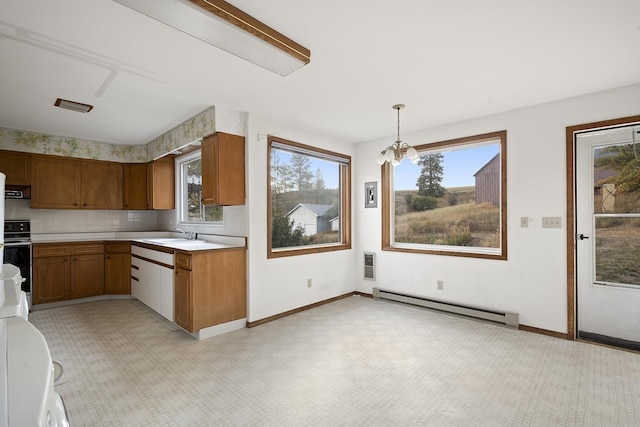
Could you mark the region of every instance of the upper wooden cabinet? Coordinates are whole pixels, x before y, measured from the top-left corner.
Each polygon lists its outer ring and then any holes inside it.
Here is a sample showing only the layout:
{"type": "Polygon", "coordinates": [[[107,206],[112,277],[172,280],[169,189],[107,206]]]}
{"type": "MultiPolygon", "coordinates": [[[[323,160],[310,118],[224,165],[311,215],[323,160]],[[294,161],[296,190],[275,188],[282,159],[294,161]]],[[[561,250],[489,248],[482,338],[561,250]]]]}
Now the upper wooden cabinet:
{"type": "Polygon", "coordinates": [[[31,164],[32,174],[32,191],[31,208],[72,209],[122,209],[122,165],[117,163],[66,158],[62,157],[33,155],[31,164]]]}
{"type": "Polygon", "coordinates": [[[147,208],[147,201],[146,197],[147,185],[147,165],[142,163],[123,164],[124,178],[124,182],[123,191],[124,195],[123,202],[124,209],[133,210],[143,210],[147,208]]]}
{"type": "Polygon", "coordinates": [[[147,175],[146,183],[147,187],[146,195],[147,199],[147,209],[155,209],[159,210],[166,209],[175,209],[175,165],[174,156],[166,156],[151,162],[147,163],[146,169],[147,175]]]}
{"type": "Polygon", "coordinates": [[[32,171],[32,191],[31,208],[74,209],[80,208],[80,184],[81,180],[77,160],[63,157],[45,156],[33,155],[31,167],[32,171]]]}
{"type": "Polygon", "coordinates": [[[122,209],[123,205],[123,168],[121,164],[101,161],[91,161],[83,160],[80,162],[81,174],[81,180],[82,208],[89,209],[122,209]]]}
{"type": "Polygon", "coordinates": [[[0,151],[0,171],[6,175],[6,186],[31,186],[31,155],[25,153],[21,153],[9,151],[0,151]]]}
{"type": "Polygon", "coordinates": [[[218,132],[204,138],[201,145],[202,183],[202,202],[206,205],[245,205],[245,137],[218,132]]]}

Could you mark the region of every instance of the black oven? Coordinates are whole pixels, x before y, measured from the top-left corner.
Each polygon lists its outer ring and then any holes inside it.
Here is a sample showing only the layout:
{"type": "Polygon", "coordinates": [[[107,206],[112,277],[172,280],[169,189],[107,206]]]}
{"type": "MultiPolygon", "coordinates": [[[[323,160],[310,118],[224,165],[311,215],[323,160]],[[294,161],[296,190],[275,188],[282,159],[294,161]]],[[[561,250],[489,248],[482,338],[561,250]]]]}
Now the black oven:
{"type": "Polygon", "coordinates": [[[8,264],[12,264],[19,268],[21,272],[21,276],[25,279],[22,285],[22,290],[26,292],[30,298],[31,286],[32,254],[30,227],[30,220],[5,220],[4,227],[4,237],[5,241],[4,245],[3,262],[8,264]]]}

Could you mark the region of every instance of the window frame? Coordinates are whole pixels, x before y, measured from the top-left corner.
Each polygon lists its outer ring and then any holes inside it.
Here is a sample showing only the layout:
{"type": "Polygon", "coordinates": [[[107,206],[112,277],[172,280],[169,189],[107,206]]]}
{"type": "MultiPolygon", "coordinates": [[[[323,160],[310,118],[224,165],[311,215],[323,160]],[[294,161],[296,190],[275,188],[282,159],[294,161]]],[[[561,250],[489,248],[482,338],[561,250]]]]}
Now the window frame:
{"type": "Polygon", "coordinates": [[[213,227],[224,228],[225,220],[225,212],[223,207],[222,211],[222,219],[219,221],[205,221],[197,222],[183,221],[183,217],[185,205],[185,184],[183,181],[183,165],[199,158],[202,162],[201,151],[199,148],[175,158],[175,162],[176,168],[175,172],[176,176],[176,227],[183,227],[195,228],[202,227],[213,227]]]}
{"type": "Polygon", "coordinates": [[[389,162],[385,162],[381,167],[382,207],[382,250],[413,253],[501,260],[507,260],[507,145],[507,130],[499,131],[414,146],[417,151],[430,150],[434,155],[438,152],[434,150],[485,142],[492,140],[499,140],[500,148],[500,196],[501,200],[500,225],[500,245],[499,252],[492,253],[480,250],[474,251],[472,247],[459,246],[467,250],[453,250],[452,246],[440,247],[436,245],[402,243],[398,244],[392,240],[393,234],[391,227],[394,227],[393,211],[391,201],[395,199],[394,190],[392,186],[393,178],[392,174],[393,168],[389,162]]]}
{"type": "Polygon", "coordinates": [[[267,259],[346,250],[351,249],[351,235],[352,231],[351,220],[351,156],[327,150],[269,135],[267,139],[267,212],[267,259]],[[346,164],[340,165],[340,195],[341,241],[337,243],[328,243],[313,245],[279,248],[272,248],[272,206],[271,173],[272,151],[274,143],[286,146],[291,152],[308,156],[316,153],[318,158],[338,158],[346,160],[346,164]]]}

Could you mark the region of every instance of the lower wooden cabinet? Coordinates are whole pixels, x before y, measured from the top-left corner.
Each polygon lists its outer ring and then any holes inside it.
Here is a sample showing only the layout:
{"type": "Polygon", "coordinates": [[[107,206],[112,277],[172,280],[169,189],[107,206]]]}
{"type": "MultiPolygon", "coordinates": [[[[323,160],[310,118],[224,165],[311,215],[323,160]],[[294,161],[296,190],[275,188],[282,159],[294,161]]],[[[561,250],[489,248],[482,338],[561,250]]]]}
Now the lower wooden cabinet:
{"type": "Polygon", "coordinates": [[[192,306],[191,303],[191,286],[192,282],[191,275],[191,271],[179,268],[175,270],[174,291],[175,292],[174,299],[174,322],[189,332],[193,332],[192,306]]]}
{"type": "Polygon", "coordinates": [[[246,317],[246,248],[230,248],[221,250],[187,252],[177,251],[175,260],[174,303],[175,323],[190,332],[195,332],[204,328],[221,324],[246,317]]]}
{"type": "Polygon", "coordinates": [[[69,299],[70,293],[70,263],[69,256],[48,256],[50,257],[36,258],[33,259],[32,289],[32,304],[55,302],[69,299]]]}
{"type": "Polygon", "coordinates": [[[81,298],[102,295],[104,294],[104,257],[103,253],[94,253],[96,254],[78,255],[72,255],[70,266],[70,299],[81,298]]]}
{"type": "Polygon", "coordinates": [[[131,294],[131,244],[128,242],[105,242],[104,277],[104,294],[131,294]]]}
{"type": "Polygon", "coordinates": [[[104,251],[102,242],[85,242],[69,244],[33,244],[33,266],[32,299],[33,304],[37,304],[53,302],[76,298],[95,296],[104,294],[104,251]]]}

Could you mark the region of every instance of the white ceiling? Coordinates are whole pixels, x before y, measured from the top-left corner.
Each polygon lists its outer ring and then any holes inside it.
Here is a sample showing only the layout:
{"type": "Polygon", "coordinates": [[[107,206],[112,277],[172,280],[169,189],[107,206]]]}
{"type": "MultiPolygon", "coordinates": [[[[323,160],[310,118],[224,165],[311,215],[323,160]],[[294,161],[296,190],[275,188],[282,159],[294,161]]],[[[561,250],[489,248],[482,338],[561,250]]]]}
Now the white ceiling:
{"type": "Polygon", "coordinates": [[[233,0],[229,2],[311,50],[311,63],[284,78],[211,46],[109,0],[0,0],[0,127],[121,144],[144,144],[212,105],[225,106],[301,127],[350,143],[395,136],[396,112],[390,107],[398,102],[408,105],[401,113],[402,133],[640,82],[640,0],[454,0],[233,0]],[[95,105],[93,112],[81,114],[52,107],[57,97],[95,105]]]}

